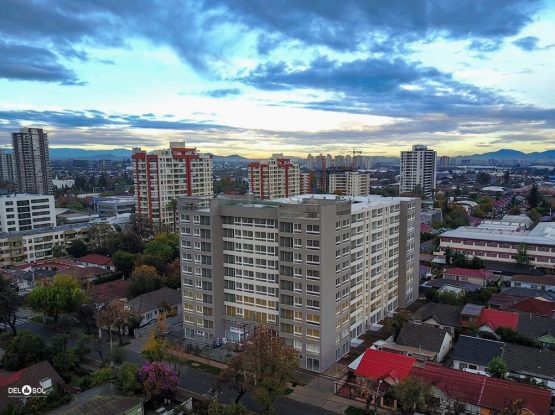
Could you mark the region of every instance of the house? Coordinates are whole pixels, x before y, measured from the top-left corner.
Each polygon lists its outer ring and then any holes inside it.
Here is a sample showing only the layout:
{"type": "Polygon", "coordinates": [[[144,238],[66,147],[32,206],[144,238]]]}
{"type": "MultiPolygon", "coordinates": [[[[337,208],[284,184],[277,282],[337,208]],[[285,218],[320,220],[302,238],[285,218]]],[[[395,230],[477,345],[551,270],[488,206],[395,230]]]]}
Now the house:
{"type": "Polygon", "coordinates": [[[509,307],[510,310],[519,312],[524,313],[529,313],[546,317],[553,318],[555,317],[555,302],[548,301],[540,298],[526,298],[528,299],[521,300],[515,303],[509,307]]]}
{"type": "Polygon", "coordinates": [[[495,333],[495,330],[500,327],[505,327],[513,330],[517,330],[517,328],[519,317],[518,313],[498,310],[489,308],[483,308],[477,322],[477,326],[480,331],[495,333]]]}
{"type": "Polygon", "coordinates": [[[489,377],[448,368],[434,364],[427,364],[423,367],[414,367],[411,373],[432,386],[432,393],[439,401],[440,411],[447,411],[459,413],[486,414],[490,415],[498,413],[510,407],[515,400],[521,400],[524,408],[522,414],[535,415],[545,415],[550,413],[551,403],[551,391],[537,387],[506,380],[489,377]]]}
{"type": "Polygon", "coordinates": [[[555,293],[555,276],[549,275],[514,275],[511,280],[511,287],[516,287],[534,289],[555,293]]]}
{"type": "Polygon", "coordinates": [[[404,346],[406,349],[404,354],[421,358],[420,351],[432,353],[434,358],[430,359],[427,355],[423,360],[431,360],[440,363],[451,348],[453,337],[447,328],[442,328],[424,324],[405,323],[399,333],[395,341],[395,345],[404,346]]]}
{"type": "Polygon", "coordinates": [[[181,291],[168,288],[169,287],[163,287],[159,289],[136,297],[129,301],[129,305],[132,312],[141,316],[140,322],[140,326],[143,326],[156,320],[161,313],[168,313],[169,315],[182,314],[182,306],[181,291]]]}
{"type": "Polygon", "coordinates": [[[435,289],[440,290],[445,286],[454,287],[458,288],[462,294],[468,292],[479,291],[482,287],[481,285],[475,284],[468,282],[451,280],[443,278],[441,278],[428,281],[425,285],[426,287],[430,287],[435,289]]]}
{"type": "Polygon", "coordinates": [[[522,334],[541,343],[544,347],[555,348],[555,319],[531,314],[522,313],[519,318],[516,330],[522,334]]]}
{"type": "Polygon", "coordinates": [[[465,304],[461,311],[459,325],[466,328],[473,327],[477,327],[479,317],[484,307],[479,305],[469,303],[465,304]]]}
{"type": "Polygon", "coordinates": [[[501,292],[503,294],[519,297],[523,299],[528,298],[542,298],[549,301],[555,301],[555,293],[538,289],[527,288],[521,287],[511,287],[506,289],[501,292]]]}
{"type": "Polygon", "coordinates": [[[379,381],[383,381],[390,385],[396,384],[408,377],[416,361],[414,357],[405,356],[381,350],[367,349],[364,353],[352,362],[348,367],[353,370],[355,376],[371,380],[375,382],[379,381]]]}
{"type": "Polygon", "coordinates": [[[0,412],[12,405],[15,407],[25,405],[27,398],[22,387],[41,388],[47,394],[51,392],[56,385],[63,385],[64,381],[61,377],[48,361],[43,361],[15,372],[5,373],[0,373],[0,412]],[[16,387],[20,392],[14,391],[16,387]]]}
{"type": "Polygon", "coordinates": [[[452,355],[452,367],[455,369],[469,371],[473,373],[486,374],[486,367],[493,358],[502,355],[504,343],[499,341],[463,335],[460,335],[454,347],[452,355]]]}
{"type": "Polygon", "coordinates": [[[126,298],[126,291],[129,284],[128,280],[119,279],[117,280],[110,281],[93,286],[86,291],[87,295],[95,306],[99,308],[113,300],[122,300],[126,298]]]}
{"type": "Polygon", "coordinates": [[[421,323],[431,325],[442,328],[448,328],[453,335],[455,330],[459,326],[460,314],[463,307],[431,302],[418,309],[413,315],[413,319],[415,323],[421,323]]]}
{"type": "Polygon", "coordinates": [[[111,258],[107,256],[98,254],[88,254],[82,257],[81,257],[76,260],[81,265],[97,267],[111,271],[116,271],[116,269],[111,258]]]}
{"type": "Polygon", "coordinates": [[[497,282],[500,276],[484,269],[473,269],[456,267],[454,268],[449,268],[444,271],[444,278],[449,280],[466,282],[478,285],[484,287],[489,284],[492,284],[497,282]]]}
{"type": "Polygon", "coordinates": [[[515,304],[522,301],[522,297],[515,296],[502,293],[493,293],[488,303],[489,307],[503,310],[507,310],[511,308],[515,304]]]}

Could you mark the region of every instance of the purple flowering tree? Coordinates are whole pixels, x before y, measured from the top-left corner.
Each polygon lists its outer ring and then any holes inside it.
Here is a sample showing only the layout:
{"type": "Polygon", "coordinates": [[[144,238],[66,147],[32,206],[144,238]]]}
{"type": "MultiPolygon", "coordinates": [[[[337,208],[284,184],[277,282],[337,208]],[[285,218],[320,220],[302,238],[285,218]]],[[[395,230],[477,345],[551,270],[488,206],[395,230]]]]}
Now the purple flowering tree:
{"type": "Polygon", "coordinates": [[[141,383],[148,398],[155,400],[167,398],[173,398],[177,388],[178,381],[177,376],[173,370],[164,363],[157,361],[146,362],[138,372],[138,378],[141,383]]]}

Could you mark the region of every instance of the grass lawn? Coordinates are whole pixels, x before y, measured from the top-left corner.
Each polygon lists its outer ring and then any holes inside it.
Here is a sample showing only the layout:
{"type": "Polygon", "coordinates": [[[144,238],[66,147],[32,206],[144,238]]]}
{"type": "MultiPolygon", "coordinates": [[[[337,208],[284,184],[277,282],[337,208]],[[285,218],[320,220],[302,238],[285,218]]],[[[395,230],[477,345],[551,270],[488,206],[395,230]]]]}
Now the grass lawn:
{"type": "Polygon", "coordinates": [[[221,373],[222,369],[208,365],[206,364],[191,360],[186,360],[185,363],[189,366],[193,368],[202,370],[209,373],[216,375],[218,375],[221,373]]]}
{"type": "MultiPolygon", "coordinates": [[[[345,410],[345,414],[348,415],[365,415],[365,410],[361,408],[350,406],[345,410]]],[[[372,414],[374,413],[371,409],[369,413],[372,414]]]]}

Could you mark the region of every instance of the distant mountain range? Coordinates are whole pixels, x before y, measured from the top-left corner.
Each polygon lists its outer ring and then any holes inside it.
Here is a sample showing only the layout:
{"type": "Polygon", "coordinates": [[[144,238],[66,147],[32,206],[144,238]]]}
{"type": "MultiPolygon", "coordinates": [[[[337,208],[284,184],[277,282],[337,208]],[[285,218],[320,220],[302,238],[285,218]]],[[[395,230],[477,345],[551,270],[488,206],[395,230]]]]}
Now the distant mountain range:
{"type": "Polygon", "coordinates": [[[74,148],[50,148],[50,155],[51,159],[88,159],[92,160],[109,159],[118,160],[131,158],[131,150],[120,148],[105,150],[94,150],[74,148]]]}
{"type": "Polygon", "coordinates": [[[476,154],[469,156],[458,156],[454,158],[461,159],[486,160],[492,159],[503,160],[515,160],[538,161],[555,161],[555,150],[548,150],[541,152],[524,153],[520,151],[509,149],[501,149],[494,152],[489,152],[481,154],[476,154]]]}

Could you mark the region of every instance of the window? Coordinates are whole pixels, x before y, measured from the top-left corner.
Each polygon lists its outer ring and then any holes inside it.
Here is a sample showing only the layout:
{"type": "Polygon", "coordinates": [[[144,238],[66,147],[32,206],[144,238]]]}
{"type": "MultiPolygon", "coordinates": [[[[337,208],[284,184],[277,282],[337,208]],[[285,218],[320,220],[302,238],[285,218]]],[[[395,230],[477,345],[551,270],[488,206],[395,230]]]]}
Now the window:
{"type": "MultiPolygon", "coordinates": [[[[319,300],[307,299],[307,308],[319,310],[320,306],[320,302],[319,300]]],[[[302,298],[301,300],[301,305],[302,303],[302,298]]]]}
{"type": "Polygon", "coordinates": [[[320,229],[319,225],[307,225],[307,229],[306,233],[309,234],[318,234],[320,233],[320,229]]]}
{"type": "Polygon", "coordinates": [[[306,336],[310,338],[319,339],[320,337],[320,331],[319,329],[307,328],[306,331],[306,336]]]}
{"type": "Polygon", "coordinates": [[[309,370],[313,371],[318,372],[320,371],[319,360],[320,359],[308,358],[307,357],[306,364],[306,369],[309,370]]]}

